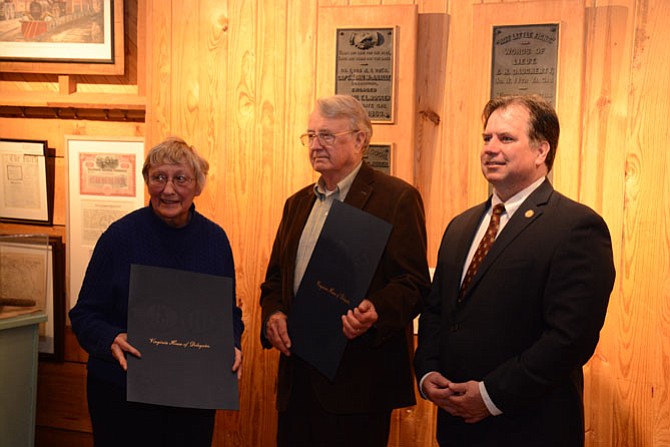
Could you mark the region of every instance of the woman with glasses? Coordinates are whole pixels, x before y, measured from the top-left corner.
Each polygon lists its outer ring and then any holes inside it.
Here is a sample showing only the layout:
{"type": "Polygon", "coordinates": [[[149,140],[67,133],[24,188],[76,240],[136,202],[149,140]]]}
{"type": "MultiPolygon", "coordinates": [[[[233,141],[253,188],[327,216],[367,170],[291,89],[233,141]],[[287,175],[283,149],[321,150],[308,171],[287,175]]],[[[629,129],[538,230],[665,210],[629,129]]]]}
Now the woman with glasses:
{"type": "MultiPolygon", "coordinates": [[[[88,266],[77,303],[69,313],[73,330],[82,347],[88,352],[87,396],[95,446],[210,446],[213,434],[215,410],[180,408],[130,402],[126,402],[126,385],[127,355],[138,356],[142,354],[127,341],[128,298],[131,264],[168,268],[233,278],[233,298],[235,272],[232,251],[226,234],[222,228],[196,211],[193,201],[204,189],[209,163],[181,138],[172,137],[152,148],[145,159],[142,172],[150,198],[149,205],[130,213],[112,224],[99,238],[88,266]]],[[[233,321],[235,348],[235,358],[231,360],[233,371],[241,375],[241,335],[244,328],[240,310],[233,299],[233,321]]]]}

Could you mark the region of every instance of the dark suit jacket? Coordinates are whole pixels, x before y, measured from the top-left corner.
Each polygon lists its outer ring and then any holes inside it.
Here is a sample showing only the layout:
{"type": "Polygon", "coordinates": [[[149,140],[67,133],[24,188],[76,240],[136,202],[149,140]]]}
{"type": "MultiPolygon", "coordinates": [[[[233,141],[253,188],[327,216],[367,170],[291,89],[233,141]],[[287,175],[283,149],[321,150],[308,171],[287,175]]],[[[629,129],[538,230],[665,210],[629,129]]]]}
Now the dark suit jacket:
{"type": "Polygon", "coordinates": [[[415,369],[418,380],[430,371],[438,371],[454,382],[483,381],[493,402],[504,413],[475,424],[466,424],[442,411],[438,411],[438,441],[447,445],[579,446],[584,442],[582,391],[583,387],[582,366],[594,352],[604,320],[615,276],[609,231],[603,219],[592,210],[554,191],[549,181],[545,181],[519,208],[498,236],[461,302],[457,299],[462,271],[473,238],[490,201],[468,210],[452,220],[445,231],[438,256],[438,263],[426,307],[420,318],[419,343],[415,358],[415,369]]]}
{"type": "MultiPolygon", "coordinates": [[[[430,286],[426,255],[426,237],[424,209],[421,197],[415,188],[400,179],[383,174],[363,163],[346,197],[345,202],[391,223],[393,227],[385,250],[366,297],[374,304],[379,317],[375,326],[363,336],[348,342],[337,374],[333,382],[295,356],[281,356],[278,375],[277,406],[280,411],[288,405],[293,377],[298,371],[301,376],[307,375],[319,400],[326,410],[340,414],[382,411],[415,404],[411,364],[413,351],[411,323],[420,310],[430,286]]],[[[315,200],[313,184],[297,192],[286,201],[282,218],[275,240],[264,283],[261,287],[262,322],[261,340],[265,348],[272,347],[264,334],[265,321],[275,312],[281,311],[290,316],[293,288],[294,270],[299,239],[315,200]]]]}

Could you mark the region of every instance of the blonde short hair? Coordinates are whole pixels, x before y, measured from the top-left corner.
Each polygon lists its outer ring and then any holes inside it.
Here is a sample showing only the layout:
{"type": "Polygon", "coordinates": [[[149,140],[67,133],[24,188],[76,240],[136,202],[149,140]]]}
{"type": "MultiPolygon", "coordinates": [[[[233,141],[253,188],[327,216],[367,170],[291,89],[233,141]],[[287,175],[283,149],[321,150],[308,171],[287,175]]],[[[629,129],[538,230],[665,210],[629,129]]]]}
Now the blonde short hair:
{"type": "Polygon", "coordinates": [[[201,190],[204,188],[209,169],[209,163],[202,157],[198,153],[194,147],[189,145],[181,138],[174,136],[168,138],[151,149],[146,156],[142,171],[145,183],[148,181],[148,172],[153,167],[165,164],[184,164],[192,168],[195,174],[196,186],[201,190]]]}

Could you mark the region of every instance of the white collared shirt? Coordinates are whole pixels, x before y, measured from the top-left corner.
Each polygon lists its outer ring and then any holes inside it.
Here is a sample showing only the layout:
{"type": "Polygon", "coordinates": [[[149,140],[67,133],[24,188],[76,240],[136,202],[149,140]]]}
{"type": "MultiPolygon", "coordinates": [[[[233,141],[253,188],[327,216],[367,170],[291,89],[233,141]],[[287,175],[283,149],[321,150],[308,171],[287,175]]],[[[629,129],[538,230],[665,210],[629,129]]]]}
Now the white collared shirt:
{"type": "MultiPolygon", "coordinates": [[[[535,189],[537,189],[546,177],[541,177],[532,184],[518,193],[511,197],[508,201],[504,203],[505,209],[501,216],[497,234],[500,234],[509,220],[521,205],[535,189]]],[[[487,211],[481,222],[477,232],[474,238],[464,265],[461,278],[461,284],[465,276],[468,268],[480,242],[487,230],[491,217],[493,207],[503,202],[494,191],[491,201],[491,205],[487,211]]]]}

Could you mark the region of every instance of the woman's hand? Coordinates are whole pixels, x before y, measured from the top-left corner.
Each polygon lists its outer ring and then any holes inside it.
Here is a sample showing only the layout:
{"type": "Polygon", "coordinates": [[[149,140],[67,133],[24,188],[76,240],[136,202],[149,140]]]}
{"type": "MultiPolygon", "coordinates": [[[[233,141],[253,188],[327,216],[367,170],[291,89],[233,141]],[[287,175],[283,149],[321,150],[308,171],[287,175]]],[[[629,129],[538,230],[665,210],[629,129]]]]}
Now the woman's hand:
{"type": "Polygon", "coordinates": [[[111,346],[112,356],[117,360],[124,371],[127,371],[127,362],[125,354],[126,352],[136,357],[141,358],[141,353],[135,348],[127,342],[127,333],[121,333],[116,336],[111,346]]]}

